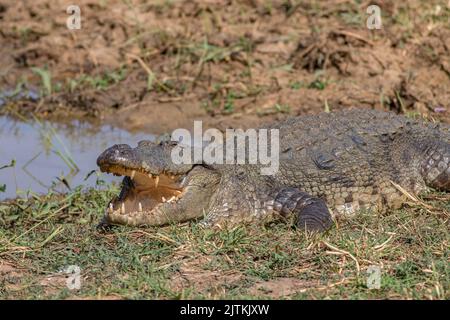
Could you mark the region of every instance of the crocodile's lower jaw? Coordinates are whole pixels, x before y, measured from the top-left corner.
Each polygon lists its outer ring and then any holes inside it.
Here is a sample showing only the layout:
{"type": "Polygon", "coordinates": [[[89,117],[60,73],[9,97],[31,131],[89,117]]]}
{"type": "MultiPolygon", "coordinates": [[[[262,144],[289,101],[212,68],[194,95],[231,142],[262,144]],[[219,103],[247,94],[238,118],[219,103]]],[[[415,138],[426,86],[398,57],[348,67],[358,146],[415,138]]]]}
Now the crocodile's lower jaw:
{"type": "Polygon", "coordinates": [[[125,176],[122,185],[122,189],[118,197],[111,200],[106,210],[106,215],[114,215],[118,214],[130,216],[141,214],[150,214],[156,210],[164,209],[164,206],[170,207],[174,207],[182,197],[185,190],[182,186],[183,180],[183,176],[169,175],[164,173],[157,175],[140,172],[120,167],[109,168],[105,171],[120,176],[125,176]]]}

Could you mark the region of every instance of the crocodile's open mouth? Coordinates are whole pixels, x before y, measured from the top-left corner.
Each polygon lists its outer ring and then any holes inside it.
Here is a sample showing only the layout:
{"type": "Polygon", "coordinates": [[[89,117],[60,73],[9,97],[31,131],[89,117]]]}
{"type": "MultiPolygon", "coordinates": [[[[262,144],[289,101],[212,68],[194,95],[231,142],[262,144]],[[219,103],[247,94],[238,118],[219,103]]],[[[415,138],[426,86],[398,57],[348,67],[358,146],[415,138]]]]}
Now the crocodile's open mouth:
{"type": "Polygon", "coordinates": [[[119,176],[125,176],[122,185],[122,189],[118,197],[111,200],[106,210],[108,214],[119,214],[131,216],[144,213],[150,213],[155,210],[159,209],[164,206],[175,206],[182,197],[185,190],[185,181],[186,175],[174,175],[169,173],[163,172],[159,174],[153,174],[142,171],[134,170],[117,165],[113,166],[106,166],[100,170],[119,176]]]}
{"type": "Polygon", "coordinates": [[[157,144],[149,141],[140,141],[137,148],[132,148],[128,145],[122,144],[112,146],[99,155],[96,162],[101,171],[124,177],[120,194],[112,199],[105,209],[105,214],[99,226],[103,227],[113,224],[117,224],[133,226],[158,226],[200,218],[208,211],[217,186],[221,180],[221,175],[214,168],[200,164],[176,164],[171,161],[173,147],[172,143],[161,143],[157,144]]]}

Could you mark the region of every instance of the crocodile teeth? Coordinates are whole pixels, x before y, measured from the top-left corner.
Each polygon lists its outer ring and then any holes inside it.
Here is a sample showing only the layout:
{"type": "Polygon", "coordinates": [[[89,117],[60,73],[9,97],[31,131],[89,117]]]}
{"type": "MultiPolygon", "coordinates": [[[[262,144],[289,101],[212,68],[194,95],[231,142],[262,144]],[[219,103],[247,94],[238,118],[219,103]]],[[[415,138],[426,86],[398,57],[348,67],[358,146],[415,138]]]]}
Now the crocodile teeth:
{"type": "Polygon", "coordinates": [[[141,202],[139,202],[138,207],[138,211],[140,212],[144,211],[143,210],[141,202]]]}
{"type": "Polygon", "coordinates": [[[113,205],[111,202],[109,205],[108,211],[110,214],[113,213],[114,210],[113,205]]]}
{"type": "Polygon", "coordinates": [[[158,186],[159,180],[159,176],[156,176],[155,181],[155,188],[159,187],[158,186]]]}
{"type": "Polygon", "coordinates": [[[125,214],[125,205],[122,201],[121,208],[121,214],[125,214]]]}
{"type": "Polygon", "coordinates": [[[134,169],[131,173],[130,178],[133,180],[135,176],[136,172],[134,169]]]}
{"type": "Polygon", "coordinates": [[[162,201],[165,202],[167,201],[164,196],[163,198],[162,196],[162,201]]]}

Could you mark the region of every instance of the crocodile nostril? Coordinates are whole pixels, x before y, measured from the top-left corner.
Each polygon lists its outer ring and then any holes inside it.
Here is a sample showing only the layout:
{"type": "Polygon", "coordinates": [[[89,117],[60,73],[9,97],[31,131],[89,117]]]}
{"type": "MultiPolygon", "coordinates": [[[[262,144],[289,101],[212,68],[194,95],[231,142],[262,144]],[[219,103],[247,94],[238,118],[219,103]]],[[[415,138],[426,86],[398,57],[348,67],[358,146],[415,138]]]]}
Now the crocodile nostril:
{"type": "Polygon", "coordinates": [[[118,144],[120,145],[115,145],[107,149],[98,157],[97,162],[99,166],[108,164],[119,163],[135,158],[133,154],[133,150],[129,145],[125,144],[118,144]]]}

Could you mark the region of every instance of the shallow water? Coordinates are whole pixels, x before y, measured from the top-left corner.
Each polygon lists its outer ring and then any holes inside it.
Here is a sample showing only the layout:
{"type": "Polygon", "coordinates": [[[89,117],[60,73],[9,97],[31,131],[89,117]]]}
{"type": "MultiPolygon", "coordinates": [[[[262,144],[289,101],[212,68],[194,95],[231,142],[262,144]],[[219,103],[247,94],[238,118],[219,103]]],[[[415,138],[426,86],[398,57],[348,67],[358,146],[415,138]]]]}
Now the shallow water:
{"type": "Polygon", "coordinates": [[[120,178],[98,172],[96,161],[97,156],[106,148],[116,143],[125,143],[135,146],[139,140],[148,139],[153,140],[154,136],[150,134],[138,133],[132,133],[109,126],[96,127],[90,124],[74,121],[68,124],[59,124],[35,121],[18,121],[8,117],[0,117],[0,168],[15,160],[15,165],[11,167],[0,169],[0,200],[19,197],[27,197],[32,193],[44,194],[52,190],[56,192],[66,192],[80,185],[85,187],[100,186],[99,180],[107,182],[115,181],[120,182],[120,178]],[[6,184],[6,190],[2,192],[2,186],[6,184]]]}

